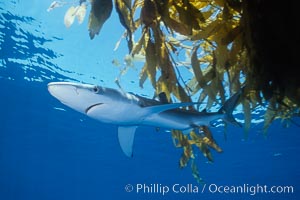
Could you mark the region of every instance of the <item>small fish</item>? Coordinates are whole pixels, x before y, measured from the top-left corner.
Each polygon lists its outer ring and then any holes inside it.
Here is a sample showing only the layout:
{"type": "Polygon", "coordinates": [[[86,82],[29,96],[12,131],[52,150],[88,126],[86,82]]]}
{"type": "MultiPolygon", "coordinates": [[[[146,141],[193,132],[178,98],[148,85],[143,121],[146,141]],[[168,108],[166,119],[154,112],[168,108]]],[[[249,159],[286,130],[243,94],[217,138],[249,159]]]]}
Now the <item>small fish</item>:
{"type": "Polygon", "coordinates": [[[50,5],[47,10],[49,12],[56,8],[61,7],[67,3],[65,2],[57,1],[53,1],[50,5]]]}

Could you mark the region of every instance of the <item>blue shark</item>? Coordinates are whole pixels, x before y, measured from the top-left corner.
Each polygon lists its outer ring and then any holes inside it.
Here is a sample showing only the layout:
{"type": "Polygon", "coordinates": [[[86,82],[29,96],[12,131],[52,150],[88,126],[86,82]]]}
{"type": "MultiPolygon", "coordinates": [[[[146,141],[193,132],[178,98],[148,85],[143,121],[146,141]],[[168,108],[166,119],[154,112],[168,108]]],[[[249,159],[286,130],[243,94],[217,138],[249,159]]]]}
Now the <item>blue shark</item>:
{"type": "Polygon", "coordinates": [[[48,84],[48,90],[51,95],[67,106],[73,109],[99,121],[105,123],[113,124],[118,126],[118,137],[121,148],[127,157],[132,157],[134,138],[136,130],[139,126],[152,126],[158,128],[163,128],[171,130],[180,130],[186,133],[200,126],[204,125],[209,126],[211,122],[218,119],[222,119],[235,125],[238,125],[232,114],[242,92],[238,92],[229,98],[217,112],[207,112],[205,111],[199,112],[195,110],[188,110],[184,108],[198,104],[194,102],[169,103],[163,94],[160,100],[146,98],[136,94],[124,92],[116,89],[103,87],[96,85],[67,82],[52,82],[48,84]]]}

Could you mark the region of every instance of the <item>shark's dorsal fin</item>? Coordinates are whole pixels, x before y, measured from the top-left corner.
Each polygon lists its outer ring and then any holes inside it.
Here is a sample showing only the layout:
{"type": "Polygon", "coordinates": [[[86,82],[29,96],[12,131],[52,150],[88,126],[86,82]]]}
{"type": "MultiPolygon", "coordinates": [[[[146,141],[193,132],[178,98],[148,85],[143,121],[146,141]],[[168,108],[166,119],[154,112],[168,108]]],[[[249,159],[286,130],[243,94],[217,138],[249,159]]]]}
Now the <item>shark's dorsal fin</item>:
{"type": "Polygon", "coordinates": [[[165,92],[162,92],[158,94],[159,100],[161,103],[167,104],[170,102],[168,100],[165,92]]]}
{"type": "Polygon", "coordinates": [[[135,133],[137,126],[119,126],[118,129],[118,137],[121,148],[126,156],[131,157],[132,157],[133,147],[133,145],[135,133]]]}
{"type": "Polygon", "coordinates": [[[203,113],[207,113],[207,109],[205,108],[200,112],[203,113]]]}

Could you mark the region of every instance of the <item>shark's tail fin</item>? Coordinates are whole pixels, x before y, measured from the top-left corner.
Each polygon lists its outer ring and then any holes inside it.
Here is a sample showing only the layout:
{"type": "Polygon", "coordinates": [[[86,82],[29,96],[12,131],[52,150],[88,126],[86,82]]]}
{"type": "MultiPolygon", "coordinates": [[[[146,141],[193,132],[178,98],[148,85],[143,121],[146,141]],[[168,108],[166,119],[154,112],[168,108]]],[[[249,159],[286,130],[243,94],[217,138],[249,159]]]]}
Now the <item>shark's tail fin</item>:
{"type": "Polygon", "coordinates": [[[222,119],[226,122],[229,122],[233,124],[234,125],[240,126],[242,125],[238,123],[233,116],[232,113],[237,104],[240,97],[243,92],[244,88],[243,88],[229,98],[219,110],[218,112],[221,114],[224,114],[224,118],[222,119]]]}

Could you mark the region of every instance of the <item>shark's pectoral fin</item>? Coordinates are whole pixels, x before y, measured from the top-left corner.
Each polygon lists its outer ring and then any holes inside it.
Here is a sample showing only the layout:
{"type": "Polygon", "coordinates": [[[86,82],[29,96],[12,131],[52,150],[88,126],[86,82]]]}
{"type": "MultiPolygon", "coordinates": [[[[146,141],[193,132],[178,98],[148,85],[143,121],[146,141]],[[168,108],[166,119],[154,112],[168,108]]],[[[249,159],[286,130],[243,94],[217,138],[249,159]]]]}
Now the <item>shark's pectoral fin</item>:
{"type": "Polygon", "coordinates": [[[137,126],[119,126],[118,129],[118,137],[121,148],[127,157],[132,157],[132,153],[134,138],[135,133],[137,126]]]}
{"type": "Polygon", "coordinates": [[[187,102],[183,103],[171,103],[167,104],[155,105],[142,108],[146,111],[145,114],[147,115],[159,113],[169,110],[170,110],[182,107],[192,106],[197,104],[201,104],[197,102],[187,102]]]}

